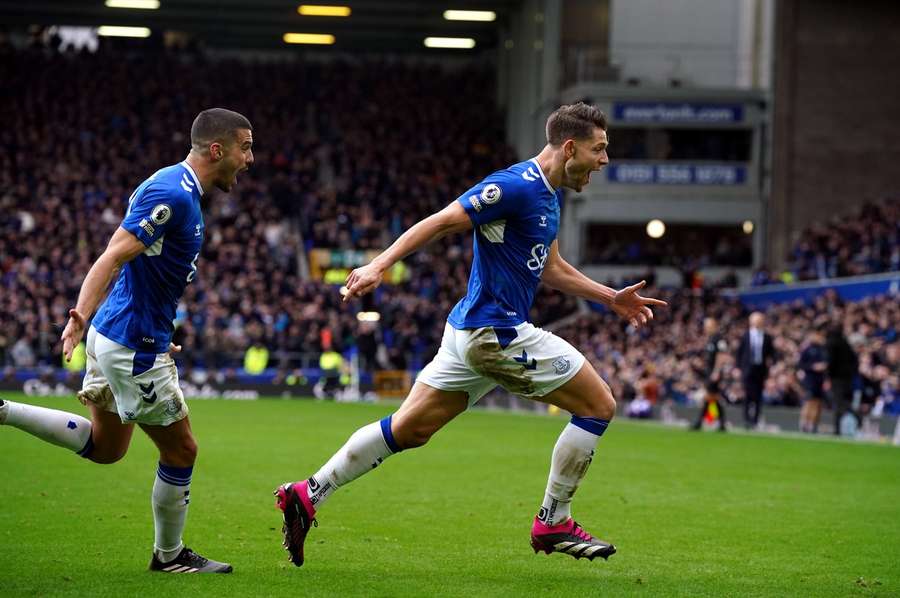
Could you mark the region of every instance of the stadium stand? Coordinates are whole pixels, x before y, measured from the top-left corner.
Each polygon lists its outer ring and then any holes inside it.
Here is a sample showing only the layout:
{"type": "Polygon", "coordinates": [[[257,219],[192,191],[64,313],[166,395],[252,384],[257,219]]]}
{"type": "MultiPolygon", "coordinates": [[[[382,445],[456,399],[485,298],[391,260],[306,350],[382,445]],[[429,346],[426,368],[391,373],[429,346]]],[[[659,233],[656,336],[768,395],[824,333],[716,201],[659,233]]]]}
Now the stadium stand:
{"type": "MultiPolygon", "coordinates": [[[[634,331],[610,312],[583,315],[555,331],[582,349],[612,388],[615,396],[624,401],[640,396],[655,404],[668,399],[684,403],[700,400],[703,386],[703,351],[705,339],[702,329],[703,317],[711,316],[718,319],[731,352],[726,355],[727,363],[732,364],[740,337],[745,331],[748,312],[737,299],[731,299],[711,289],[697,290],[660,291],[659,295],[670,303],[670,309],[658,311],[653,326],[634,331]]],[[[861,372],[856,386],[863,392],[862,403],[894,413],[900,412],[900,393],[898,389],[900,365],[900,307],[894,297],[882,296],[855,303],[844,303],[835,294],[817,299],[812,305],[788,304],[772,307],[767,312],[767,331],[774,336],[778,360],[771,370],[764,394],[767,404],[796,406],[806,396],[797,374],[800,353],[812,330],[840,324],[859,357],[861,372]]],[[[743,389],[738,372],[733,372],[721,387],[726,400],[733,403],[743,399],[743,389]]]]}
{"type": "Polygon", "coordinates": [[[827,220],[819,222],[803,230],[791,251],[788,268],[781,277],[774,278],[764,269],[754,274],[754,285],[769,284],[773,282],[824,279],[896,271],[900,271],[900,198],[891,198],[878,202],[868,202],[851,214],[836,214],[827,220]]]}
{"type": "MultiPolygon", "coordinates": [[[[273,365],[286,369],[316,364],[325,343],[344,351],[353,345],[361,326],[355,315],[360,306],[342,304],[336,286],[301,278],[298,258],[305,249],[378,249],[418,219],[443,206],[486,174],[513,161],[494,109],[488,71],[470,68],[446,70],[430,65],[376,62],[346,63],[251,63],[228,60],[209,61],[196,54],[59,53],[38,49],[6,53],[0,60],[0,77],[16,92],[0,98],[2,112],[19,115],[17,125],[0,134],[0,281],[0,311],[11,316],[0,323],[0,363],[21,367],[59,363],[58,330],[86,272],[122,218],[130,191],[158,166],[182,160],[190,144],[186,135],[196,111],[212,105],[225,105],[243,111],[255,126],[257,163],[228,197],[218,194],[206,207],[207,236],[196,282],[189,286],[178,314],[178,341],[190,348],[181,356],[186,364],[218,369],[238,368],[250,343],[260,341],[273,352],[273,365]],[[461,121],[446,117],[461,103],[484,107],[461,121]],[[209,96],[214,81],[223,95],[209,96]]],[[[396,286],[384,285],[375,299],[384,318],[380,340],[385,367],[419,367],[438,347],[445,315],[464,291],[472,241],[461,237],[446,240],[411,260],[416,276],[396,286]]],[[[575,310],[575,302],[546,291],[534,317],[543,322],[575,310]]]]}
{"type": "MultiPolygon", "coordinates": [[[[492,101],[489,71],[469,67],[452,70],[400,62],[281,63],[207,59],[198,54],[62,54],[41,49],[0,54],[0,76],[14,92],[0,96],[0,112],[19,115],[17,123],[0,132],[0,312],[0,364],[21,368],[59,364],[58,330],[87,270],[119,222],[131,190],[157,167],[183,159],[189,143],[186,133],[197,110],[222,104],[247,113],[256,131],[256,164],[229,196],[217,195],[206,208],[207,237],[196,282],[189,286],[178,314],[178,341],[186,345],[182,365],[219,370],[239,370],[248,347],[256,344],[269,350],[269,364],[281,373],[316,365],[323,350],[358,348],[365,368],[418,369],[431,358],[439,344],[445,316],[464,291],[472,240],[464,236],[443,240],[406,261],[412,275],[378,289],[372,306],[382,314],[379,327],[357,319],[360,303],[342,304],[336,285],[302,276],[302,262],[311,250],[364,250],[382,248],[418,219],[446,204],[487,173],[514,161],[492,101]],[[449,116],[462,104],[483,106],[460,121],[449,116]],[[209,95],[214,80],[223,95],[209,95]]],[[[687,401],[699,386],[702,315],[718,316],[733,347],[747,314],[738,302],[708,288],[663,291],[673,307],[658,312],[656,325],[635,333],[608,314],[575,316],[577,303],[554,292],[542,289],[532,316],[538,325],[572,316],[556,331],[587,353],[620,398],[687,401]]],[[[768,311],[781,357],[766,388],[769,402],[795,405],[803,394],[795,372],[805,332],[825,321],[841,321],[860,355],[861,379],[871,403],[898,413],[898,303],[886,297],[843,306],[833,296],[808,307],[787,304],[768,311]]],[[[801,279],[900,269],[900,203],[869,204],[854,218],[843,218],[804,230],[792,254],[793,271],[801,279]]],[[[728,401],[741,400],[737,377],[724,387],[728,401]]]]}

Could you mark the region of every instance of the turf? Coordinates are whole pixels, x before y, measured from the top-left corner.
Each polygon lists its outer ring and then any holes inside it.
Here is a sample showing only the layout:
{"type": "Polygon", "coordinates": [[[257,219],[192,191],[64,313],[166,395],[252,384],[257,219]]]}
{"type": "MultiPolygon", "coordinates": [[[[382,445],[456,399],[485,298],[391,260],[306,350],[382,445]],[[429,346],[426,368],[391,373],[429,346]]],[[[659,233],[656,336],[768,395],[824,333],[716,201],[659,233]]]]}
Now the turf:
{"type": "MultiPolygon", "coordinates": [[[[146,572],[153,535],[149,496],[155,469],[155,450],[146,438],[136,433],[129,455],[116,465],[98,466],[9,428],[0,428],[0,595],[124,596],[128,595],[253,596],[317,595],[414,596],[855,596],[900,594],[900,451],[895,447],[730,434],[698,433],[619,421],[610,426],[575,502],[575,515],[588,529],[617,544],[620,552],[608,562],[576,561],[565,555],[534,555],[528,543],[530,524],[543,492],[550,452],[565,419],[554,417],[478,412],[464,414],[423,448],[394,457],[376,471],[339,491],[324,508],[307,546],[307,563],[299,570],[288,563],[280,545],[280,516],[273,506],[272,490],[279,483],[311,474],[357,427],[389,413],[391,406],[332,404],[301,400],[191,401],[192,421],[200,445],[186,539],[197,551],[236,565],[231,576],[168,576],[146,572]]],[[[6,397],[81,412],[73,399],[6,397]]]]}

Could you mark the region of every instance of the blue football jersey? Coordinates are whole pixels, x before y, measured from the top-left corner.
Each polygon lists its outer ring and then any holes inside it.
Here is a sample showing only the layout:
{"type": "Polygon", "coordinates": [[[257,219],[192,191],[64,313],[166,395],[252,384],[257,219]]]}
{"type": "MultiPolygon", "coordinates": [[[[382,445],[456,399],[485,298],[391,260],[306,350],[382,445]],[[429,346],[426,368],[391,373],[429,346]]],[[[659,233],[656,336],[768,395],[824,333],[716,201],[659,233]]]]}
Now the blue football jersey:
{"type": "Polygon", "coordinates": [[[551,246],[557,235],[559,226],[561,191],[552,189],[535,158],[492,174],[456,199],[465,209],[474,226],[474,256],[466,295],[452,310],[448,320],[455,329],[469,329],[490,326],[511,327],[526,321],[551,246]]]}
{"type": "Polygon", "coordinates": [[[130,197],[127,211],[121,227],[138,237],[148,249],[123,266],[113,288],[95,316],[92,325],[106,337],[136,351],[152,353],[167,352],[172,335],[177,305],[187,284],[194,279],[204,234],[201,206],[202,187],[194,172],[185,161],[158,171],[142,183],[130,197]]]}

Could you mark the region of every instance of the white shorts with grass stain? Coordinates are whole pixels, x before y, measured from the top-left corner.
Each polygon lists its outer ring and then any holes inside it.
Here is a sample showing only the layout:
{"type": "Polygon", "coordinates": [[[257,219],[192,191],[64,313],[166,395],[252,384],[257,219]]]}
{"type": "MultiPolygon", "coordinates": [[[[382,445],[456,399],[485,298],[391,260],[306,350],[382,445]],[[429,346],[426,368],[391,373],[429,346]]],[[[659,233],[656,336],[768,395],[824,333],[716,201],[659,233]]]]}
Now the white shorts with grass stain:
{"type": "Polygon", "coordinates": [[[440,348],[436,356],[420,373],[416,380],[439,390],[468,392],[470,406],[498,385],[509,392],[524,398],[537,399],[557,389],[570,380],[583,366],[585,358],[579,351],[560,337],[526,322],[510,328],[493,327],[459,330],[446,323],[440,348]]]}
{"type": "Polygon", "coordinates": [[[122,422],[166,426],[182,419],[188,415],[188,408],[179,385],[177,369],[171,356],[167,353],[156,354],[139,352],[119,344],[102,335],[92,326],[88,331],[86,343],[87,367],[82,388],[77,397],[85,404],[91,402],[103,410],[118,414],[122,422]]]}

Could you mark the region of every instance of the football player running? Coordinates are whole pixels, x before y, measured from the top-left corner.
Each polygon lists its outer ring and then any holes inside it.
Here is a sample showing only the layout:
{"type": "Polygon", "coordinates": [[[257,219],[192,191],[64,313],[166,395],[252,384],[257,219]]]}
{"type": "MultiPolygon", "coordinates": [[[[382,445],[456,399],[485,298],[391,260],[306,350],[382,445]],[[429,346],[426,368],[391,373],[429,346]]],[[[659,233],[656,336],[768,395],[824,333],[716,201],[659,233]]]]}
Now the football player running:
{"type": "Polygon", "coordinates": [[[443,209],[415,224],[372,262],[349,273],[345,300],[369,293],[381,283],[384,272],[401,259],[442,236],[474,229],[474,254],[467,294],[450,313],[437,356],[420,373],[408,397],[394,414],[361,428],[317,471],[305,480],[284,484],[276,490],[276,504],[284,513],[284,544],[294,565],[303,565],[304,542],[319,508],[336,490],[368,472],[393,454],[424,445],[437,431],[498,385],[518,396],[554,405],[572,414],[553,449],[547,490],[531,528],[531,544],[535,552],[564,552],[576,558],[607,558],[617,551],[613,545],[590,534],[571,517],[571,501],[594,456],[596,446],[614,416],[616,404],[610,389],[587,360],[568,342],[531,324],[527,317],[540,281],[556,290],[604,304],[637,328],[653,319],[652,306],[666,306],[664,301],[640,296],[644,281],[618,291],[590,280],[560,256],[557,243],[562,187],[580,191],[590,182],[590,175],[608,164],[607,117],[596,107],[580,103],[561,107],[551,114],[546,125],[547,144],[537,156],[490,175],[443,209]]]}
{"type": "Polygon", "coordinates": [[[0,424],[13,426],[101,465],[116,462],[127,452],[135,423],[152,439],[160,453],[152,493],[155,538],[150,570],[171,573],[230,573],[231,565],[210,560],[184,546],[182,539],[190,498],[190,484],[197,450],[172,353],[181,349],[171,344],[176,308],[187,285],[193,281],[205,232],[200,199],[213,187],[229,192],[239,174],[253,163],[251,123],[242,115],[219,107],[200,112],[191,128],[191,150],[184,161],[161,169],[142,183],[131,195],[125,218],[83,281],[76,306],[68,311],[69,320],[62,334],[63,352],[67,362],[81,341],[88,321],[94,316],[86,338],[87,371],[78,397],[91,411],[91,420],[63,411],[0,400],[0,424]],[[109,284],[115,279],[115,284],[104,301],[109,284]]]}

